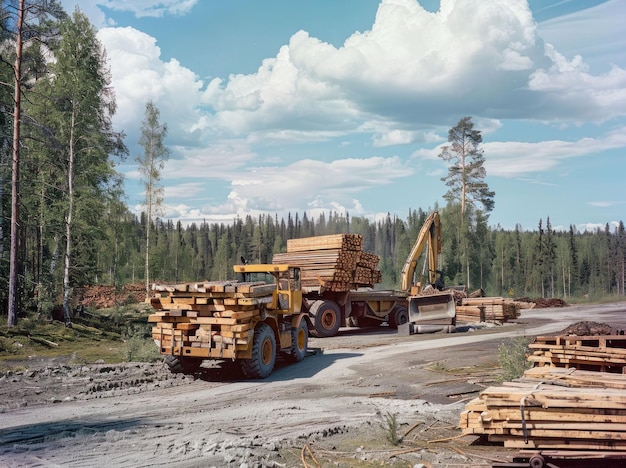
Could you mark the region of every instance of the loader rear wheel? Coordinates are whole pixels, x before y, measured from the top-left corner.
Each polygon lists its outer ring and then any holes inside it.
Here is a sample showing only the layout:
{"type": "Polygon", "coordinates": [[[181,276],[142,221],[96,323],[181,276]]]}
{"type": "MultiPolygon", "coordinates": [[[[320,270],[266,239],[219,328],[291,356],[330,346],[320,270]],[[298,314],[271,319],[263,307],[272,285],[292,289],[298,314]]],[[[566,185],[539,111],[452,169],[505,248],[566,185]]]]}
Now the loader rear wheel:
{"type": "Polygon", "coordinates": [[[291,354],[292,359],[298,362],[302,361],[306,357],[308,346],[308,328],[306,320],[302,319],[297,327],[292,329],[292,346],[290,356],[291,354]]]}
{"type": "Polygon", "coordinates": [[[196,358],[183,357],[170,355],[166,355],[164,359],[169,368],[172,373],[178,373],[191,374],[199,370],[203,361],[202,359],[196,358]]]}
{"type": "Polygon", "coordinates": [[[389,314],[388,318],[389,324],[391,328],[397,329],[399,325],[406,324],[409,320],[408,311],[405,306],[396,306],[389,314]]]}
{"type": "Polygon", "coordinates": [[[270,326],[264,323],[259,323],[255,329],[252,348],[252,358],[241,360],[241,368],[245,376],[249,378],[263,379],[270,375],[274,367],[276,356],[276,342],[273,330],[270,326]]]}
{"type": "Polygon", "coordinates": [[[312,316],[314,327],[310,332],[312,336],[320,338],[323,337],[328,337],[336,335],[340,326],[340,322],[341,312],[338,306],[334,302],[326,300],[318,300],[312,304],[309,311],[312,316]]]}

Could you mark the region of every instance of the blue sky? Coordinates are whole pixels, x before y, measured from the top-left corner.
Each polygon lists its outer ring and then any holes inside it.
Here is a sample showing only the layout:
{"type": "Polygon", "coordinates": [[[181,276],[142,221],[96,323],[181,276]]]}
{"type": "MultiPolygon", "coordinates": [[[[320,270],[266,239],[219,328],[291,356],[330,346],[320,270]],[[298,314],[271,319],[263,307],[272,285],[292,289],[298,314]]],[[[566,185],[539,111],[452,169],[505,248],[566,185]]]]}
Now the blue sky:
{"type": "Polygon", "coordinates": [[[626,40],[623,33],[626,3],[620,0],[441,0],[267,0],[61,0],[69,13],[77,5],[92,21],[106,49],[118,106],[113,124],[125,133],[131,156],[119,168],[126,178],[127,201],[132,210],[141,211],[141,186],[134,157],[142,152],[137,143],[147,100],[152,100],[161,111],[161,121],[168,125],[171,156],[161,174],[165,195],[164,218],[189,222],[230,222],[238,215],[305,213],[311,218],[332,211],[378,219],[390,212],[406,219],[409,208],[427,210],[444,202],[446,165],[438,156],[450,130],[463,116],[472,116],[476,128],[482,131],[487,182],[496,195],[489,225],[531,230],[548,217],[554,228],[592,229],[625,220],[626,194],[623,181],[626,171],[626,40]]]}

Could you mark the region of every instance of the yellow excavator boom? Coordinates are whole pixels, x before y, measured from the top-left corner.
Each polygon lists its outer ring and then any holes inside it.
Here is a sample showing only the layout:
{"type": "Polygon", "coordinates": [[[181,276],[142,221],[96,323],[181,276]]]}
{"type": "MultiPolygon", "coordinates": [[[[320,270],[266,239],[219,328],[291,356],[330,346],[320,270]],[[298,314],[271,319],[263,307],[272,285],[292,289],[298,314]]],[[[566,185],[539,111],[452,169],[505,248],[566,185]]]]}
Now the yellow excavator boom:
{"type": "MultiPolygon", "coordinates": [[[[417,239],[407,259],[403,268],[401,277],[402,283],[401,287],[403,291],[411,291],[413,284],[413,279],[417,264],[425,246],[428,245],[428,279],[429,283],[434,284],[437,279],[437,272],[438,256],[441,252],[442,248],[442,240],[440,220],[438,212],[435,211],[428,216],[420,231],[417,239]]],[[[416,285],[420,291],[422,286],[419,282],[416,285]]]]}

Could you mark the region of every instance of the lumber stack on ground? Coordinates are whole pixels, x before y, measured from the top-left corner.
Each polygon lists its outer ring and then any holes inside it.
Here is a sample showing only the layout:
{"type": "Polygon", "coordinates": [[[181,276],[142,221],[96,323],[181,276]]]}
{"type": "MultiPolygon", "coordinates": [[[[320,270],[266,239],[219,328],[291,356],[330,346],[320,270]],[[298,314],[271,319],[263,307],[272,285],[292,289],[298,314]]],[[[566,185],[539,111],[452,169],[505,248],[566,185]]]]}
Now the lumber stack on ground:
{"type": "Polygon", "coordinates": [[[301,279],[303,288],[323,288],[330,291],[341,292],[365,286],[371,287],[382,281],[382,274],[378,268],[380,258],[373,254],[362,251],[363,236],[354,234],[338,234],[287,240],[287,252],[275,254],[273,258],[273,264],[290,264],[301,268],[301,279]]]}
{"type": "Polygon", "coordinates": [[[500,297],[478,297],[476,298],[463,298],[460,306],[457,306],[457,323],[496,322],[502,323],[519,318],[522,309],[531,308],[530,304],[500,297]]]}
{"type": "Polygon", "coordinates": [[[461,414],[460,425],[464,434],[487,434],[490,442],[502,442],[505,447],[514,448],[567,449],[592,450],[626,450],[626,394],[623,389],[605,388],[572,388],[546,383],[521,383],[512,382],[496,387],[490,387],[482,392],[479,397],[466,405],[466,410],[461,414]]]}
{"type": "Polygon", "coordinates": [[[485,389],[478,397],[467,404],[465,410],[461,415],[459,425],[464,434],[487,435],[489,442],[500,442],[511,448],[626,451],[626,374],[615,372],[618,366],[622,371],[626,356],[626,338],[622,335],[608,336],[566,336],[538,337],[531,346],[535,351],[528,359],[536,365],[525,372],[522,378],[485,389]],[[589,361],[594,362],[592,370],[578,369],[574,366],[589,367],[589,361]],[[558,356],[566,350],[567,358],[558,356]],[[537,358],[546,356],[547,361],[537,358]]]}
{"type": "Polygon", "coordinates": [[[619,335],[579,336],[572,335],[568,336],[539,336],[529,346],[532,352],[528,359],[537,366],[548,366],[594,370],[605,372],[624,373],[626,369],[626,336],[619,335]]]}

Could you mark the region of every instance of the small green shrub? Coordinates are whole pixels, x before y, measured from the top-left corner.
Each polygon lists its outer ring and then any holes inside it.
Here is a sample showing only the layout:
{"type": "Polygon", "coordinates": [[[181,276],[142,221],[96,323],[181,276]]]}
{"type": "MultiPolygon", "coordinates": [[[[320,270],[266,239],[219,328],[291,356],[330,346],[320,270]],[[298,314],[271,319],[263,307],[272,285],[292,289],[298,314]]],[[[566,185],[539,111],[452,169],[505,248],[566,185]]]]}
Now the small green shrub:
{"type": "Polygon", "coordinates": [[[498,348],[498,362],[502,369],[502,375],[497,379],[501,382],[514,380],[523,376],[524,371],[532,367],[532,363],[528,361],[528,356],[530,352],[529,345],[532,340],[526,337],[514,337],[507,342],[501,344],[498,348]]]}
{"type": "Polygon", "coordinates": [[[161,357],[158,349],[151,337],[146,336],[146,326],[130,326],[124,336],[124,348],[126,360],[129,362],[154,362],[160,359],[161,357]]]}
{"type": "Polygon", "coordinates": [[[399,445],[402,441],[402,437],[398,435],[399,424],[397,418],[397,414],[388,412],[384,416],[384,420],[382,425],[385,432],[386,439],[393,445],[395,446],[399,445]]]}

